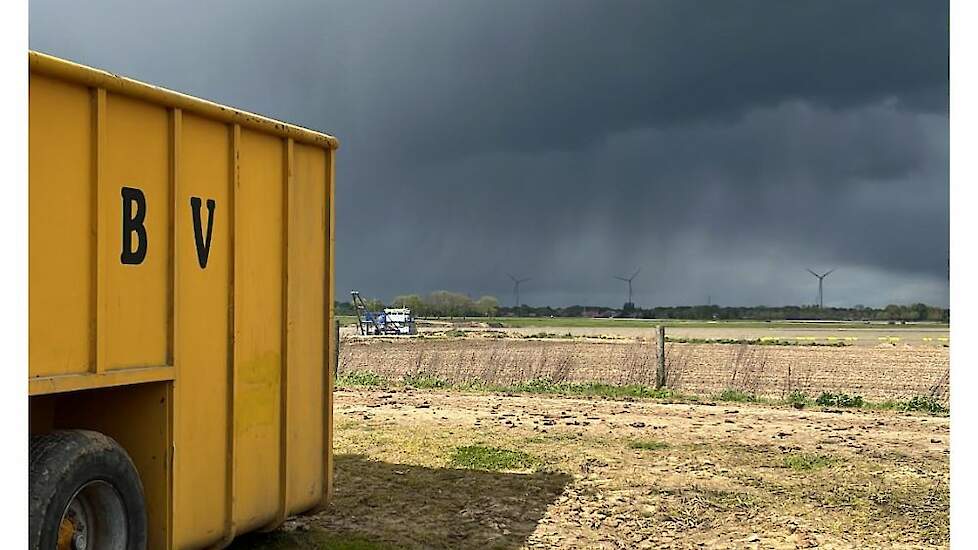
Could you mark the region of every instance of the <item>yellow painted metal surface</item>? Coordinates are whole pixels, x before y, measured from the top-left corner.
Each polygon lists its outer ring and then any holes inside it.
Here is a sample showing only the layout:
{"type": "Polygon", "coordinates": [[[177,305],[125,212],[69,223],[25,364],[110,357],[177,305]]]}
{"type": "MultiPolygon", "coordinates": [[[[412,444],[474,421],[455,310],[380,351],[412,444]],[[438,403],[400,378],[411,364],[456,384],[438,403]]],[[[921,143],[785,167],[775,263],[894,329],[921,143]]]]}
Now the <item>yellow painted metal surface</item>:
{"type": "MultiPolygon", "coordinates": [[[[111,237],[98,239],[97,302],[98,365],[102,371],[128,367],[169,364],[169,335],[172,329],[169,318],[170,238],[170,196],[168,114],[165,107],[134,99],[109,94],[105,100],[103,152],[98,198],[98,234],[111,237]],[[126,188],[139,190],[145,197],[144,241],[145,258],[139,264],[127,264],[120,261],[123,246],[120,240],[126,236],[135,241],[139,232],[120,230],[127,201],[120,193],[126,188]]],[[[130,242],[130,251],[138,249],[138,243],[130,242]]]]}
{"type": "Polygon", "coordinates": [[[324,434],[307,432],[295,419],[319,417],[326,404],[324,400],[331,392],[320,391],[323,381],[322,364],[329,364],[330,359],[322,337],[295,328],[305,326],[321,326],[332,336],[331,323],[327,322],[326,286],[317,282],[327,280],[327,270],[323,256],[308,251],[327,249],[328,191],[326,157],[313,147],[295,143],[292,184],[289,202],[288,291],[288,376],[287,431],[289,455],[288,488],[290,507],[287,512],[292,513],[315,506],[324,492],[323,463],[319,458],[326,453],[323,446],[324,434]],[[307,204],[317,205],[317,208],[302,208],[307,204]]]}
{"type": "Polygon", "coordinates": [[[245,531],[276,526],[288,515],[322,507],[331,489],[331,411],[332,303],[334,138],[31,52],[29,135],[30,342],[29,358],[32,428],[85,427],[104,430],[127,447],[148,490],[152,548],[218,548],[245,531]],[[75,406],[89,408],[84,414],[72,415],[75,406]]]}
{"type": "Polygon", "coordinates": [[[32,377],[86,372],[94,368],[95,246],[93,238],[94,228],[93,143],[91,93],[85,87],[71,85],[33,74],[30,81],[29,152],[29,172],[31,181],[57,182],[57,185],[29,185],[29,313],[30,372],[32,377]],[[57,151],[56,159],[34,152],[42,149],[57,151]],[[74,231],[59,231],[63,227],[71,227],[74,231]]]}
{"type": "MultiPolygon", "coordinates": [[[[210,197],[215,204],[211,244],[206,269],[199,269],[193,224],[176,224],[176,255],[175,366],[180,370],[175,399],[181,405],[175,413],[175,429],[183,438],[178,453],[182,458],[174,464],[176,484],[174,494],[175,521],[188,527],[189,537],[177,532],[177,545],[218,540],[223,537],[227,521],[228,451],[228,367],[232,365],[229,343],[231,291],[231,179],[230,129],[223,123],[184,113],[182,117],[182,137],[177,196],[210,197]],[[205,462],[212,465],[203,470],[196,466],[205,462]]],[[[186,198],[175,205],[178,219],[192,219],[193,211],[190,200],[186,198]]],[[[201,203],[201,224],[206,223],[207,204],[201,203]]]]}

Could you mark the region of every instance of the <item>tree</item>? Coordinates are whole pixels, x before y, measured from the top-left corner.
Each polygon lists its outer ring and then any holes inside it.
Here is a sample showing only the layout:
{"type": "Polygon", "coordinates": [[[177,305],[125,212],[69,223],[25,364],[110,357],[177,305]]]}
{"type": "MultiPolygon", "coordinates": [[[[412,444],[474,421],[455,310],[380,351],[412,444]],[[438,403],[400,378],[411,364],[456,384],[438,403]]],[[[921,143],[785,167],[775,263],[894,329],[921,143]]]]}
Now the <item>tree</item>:
{"type": "Polygon", "coordinates": [[[492,296],[482,296],[474,304],[475,311],[480,315],[487,316],[494,316],[499,306],[498,300],[492,296]]]}
{"type": "Polygon", "coordinates": [[[919,321],[923,321],[927,320],[928,316],[928,305],[921,303],[916,303],[911,306],[912,314],[911,313],[912,320],[919,321]]]}
{"type": "Polygon", "coordinates": [[[460,293],[448,292],[449,306],[449,314],[453,317],[463,317],[474,311],[474,305],[470,297],[460,293]]]}
{"type": "Polygon", "coordinates": [[[414,316],[417,317],[423,316],[428,314],[427,308],[425,303],[421,296],[416,294],[410,294],[408,295],[402,295],[395,297],[392,303],[394,307],[405,308],[409,308],[414,316]]]}
{"type": "Polygon", "coordinates": [[[431,314],[438,317],[450,315],[449,314],[451,303],[450,292],[442,290],[431,292],[426,302],[431,314]]]}

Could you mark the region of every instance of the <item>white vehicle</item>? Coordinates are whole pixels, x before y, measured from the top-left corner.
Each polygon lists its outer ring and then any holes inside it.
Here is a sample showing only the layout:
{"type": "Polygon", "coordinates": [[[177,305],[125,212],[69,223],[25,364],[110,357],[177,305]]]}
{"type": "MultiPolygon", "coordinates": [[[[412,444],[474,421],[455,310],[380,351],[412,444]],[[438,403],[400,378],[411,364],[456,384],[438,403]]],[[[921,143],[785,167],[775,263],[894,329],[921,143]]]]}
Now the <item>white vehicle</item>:
{"type": "Polygon", "coordinates": [[[384,308],[384,323],[390,333],[411,335],[416,333],[416,324],[409,308],[384,308]]]}

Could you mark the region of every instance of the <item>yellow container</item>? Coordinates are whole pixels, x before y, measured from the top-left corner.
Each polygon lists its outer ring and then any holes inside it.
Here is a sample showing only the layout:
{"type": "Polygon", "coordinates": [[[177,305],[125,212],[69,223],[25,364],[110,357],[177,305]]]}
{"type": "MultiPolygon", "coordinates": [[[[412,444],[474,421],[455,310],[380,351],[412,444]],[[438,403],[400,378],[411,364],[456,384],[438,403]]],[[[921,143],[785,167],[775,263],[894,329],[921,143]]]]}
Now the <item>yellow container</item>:
{"type": "Polygon", "coordinates": [[[29,55],[29,379],[31,434],[60,429],[89,429],[114,438],[131,457],[143,486],[148,522],[149,549],[223,546],[243,532],[277,526],[289,515],[317,509],[327,501],[331,486],[333,314],[333,176],[336,141],[333,137],[127,79],[31,51],[29,55]]]}

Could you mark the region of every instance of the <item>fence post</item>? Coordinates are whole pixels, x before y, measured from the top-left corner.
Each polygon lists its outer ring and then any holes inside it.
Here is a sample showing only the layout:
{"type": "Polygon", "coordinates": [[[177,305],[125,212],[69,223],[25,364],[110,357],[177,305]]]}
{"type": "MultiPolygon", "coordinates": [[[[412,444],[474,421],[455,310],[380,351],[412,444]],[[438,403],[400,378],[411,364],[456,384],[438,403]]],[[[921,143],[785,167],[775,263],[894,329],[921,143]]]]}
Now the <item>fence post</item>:
{"type": "Polygon", "coordinates": [[[335,381],[338,376],[339,351],[340,341],[339,334],[340,336],[340,323],[339,319],[334,319],[333,338],[334,343],[333,350],[333,356],[331,359],[333,366],[333,377],[335,381]]]}
{"type": "Polygon", "coordinates": [[[660,389],[664,387],[666,383],[665,350],[665,329],[664,325],[657,325],[657,344],[658,348],[657,359],[656,384],[656,389],[660,389]]]}

